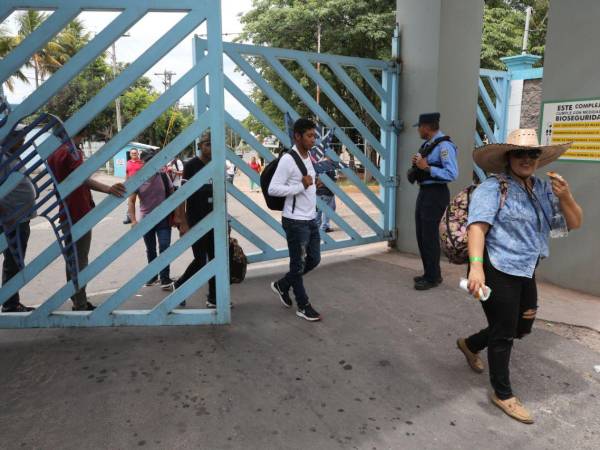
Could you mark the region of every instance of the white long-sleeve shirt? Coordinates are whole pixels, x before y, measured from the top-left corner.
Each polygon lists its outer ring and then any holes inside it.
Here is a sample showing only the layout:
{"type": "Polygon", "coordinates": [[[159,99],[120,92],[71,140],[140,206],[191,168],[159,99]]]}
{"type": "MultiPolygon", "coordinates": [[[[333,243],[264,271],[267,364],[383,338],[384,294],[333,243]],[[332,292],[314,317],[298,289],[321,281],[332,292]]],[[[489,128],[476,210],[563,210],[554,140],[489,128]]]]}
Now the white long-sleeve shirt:
{"type": "MultiPolygon", "coordinates": [[[[282,216],[289,219],[300,220],[313,220],[316,216],[316,187],[314,183],[306,189],[302,182],[302,174],[293,157],[289,153],[282,156],[269,186],[269,195],[281,197],[286,197],[282,216]],[[296,199],[295,208],[293,209],[294,196],[296,199]]],[[[316,173],[309,156],[305,159],[300,156],[306,166],[307,174],[311,176],[315,180],[316,173]]],[[[293,150],[299,154],[295,146],[293,150]]]]}

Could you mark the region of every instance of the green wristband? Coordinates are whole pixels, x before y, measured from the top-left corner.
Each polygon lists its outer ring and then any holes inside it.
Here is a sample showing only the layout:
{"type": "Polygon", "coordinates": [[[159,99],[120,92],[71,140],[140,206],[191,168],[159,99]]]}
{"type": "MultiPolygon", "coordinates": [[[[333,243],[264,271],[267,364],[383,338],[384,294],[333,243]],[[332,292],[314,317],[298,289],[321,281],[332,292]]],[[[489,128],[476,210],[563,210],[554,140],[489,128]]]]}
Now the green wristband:
{"type": "Polygon", "coordinates": [[[469,262],[473,263],[474,262],[479,262],[483,263],[484,261],[485,260],[481,257],[469,257],[469,262]]]}

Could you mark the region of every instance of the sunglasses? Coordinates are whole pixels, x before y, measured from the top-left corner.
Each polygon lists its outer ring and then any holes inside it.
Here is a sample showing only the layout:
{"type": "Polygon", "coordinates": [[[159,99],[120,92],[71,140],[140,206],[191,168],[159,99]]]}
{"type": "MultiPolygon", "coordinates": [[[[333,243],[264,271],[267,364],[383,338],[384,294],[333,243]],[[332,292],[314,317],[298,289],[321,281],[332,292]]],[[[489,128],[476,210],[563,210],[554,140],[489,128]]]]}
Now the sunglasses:
{"type": "Polygon", "coordinates": [[[510,152],[510,155],[518,159],[522,159],[527,158],[535,160],[539,159],[539,158],[541,154],[541,150],[539,149],[519,149],[510,152]]]}

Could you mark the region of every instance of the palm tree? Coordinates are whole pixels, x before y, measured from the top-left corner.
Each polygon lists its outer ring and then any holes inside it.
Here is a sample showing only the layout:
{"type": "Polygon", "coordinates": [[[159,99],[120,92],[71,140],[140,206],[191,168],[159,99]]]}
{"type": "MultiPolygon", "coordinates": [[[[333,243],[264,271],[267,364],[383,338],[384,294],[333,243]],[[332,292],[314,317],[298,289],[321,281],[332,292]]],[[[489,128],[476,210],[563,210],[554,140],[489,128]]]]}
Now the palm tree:
{"type": "MultiPolygon", "coordinates": [[[[55,40],[51,40],[44,47],[33,54],[26,66],[34,68],[34,78],[38,89],[40,82],[44,80],[45,76],[49,73],[55,72],[61,65],[59,61],[53,56],[60,52],[60,46],[55,40]]],[[[49,15],[33,10],[27,10],[17,16],[17,22],[18,26],[17,39],[19,43],[35,30],[49,15]]]]}
{"type": "MultiPolygon", "coordinates": [[[[8,30],[5,26],[0,26],[0,59],[4,58],[8,54],[17,46],[18,42],[17,37],[10,34],[8,30]]],[[[14,90],[14,84],[13,80],[18,79],[26,83],[30,82],[22,71],[19,70],[5,81],[6,85],[11,92],[14,90]]]]}
{"type": "Polygon", "coordinates": [[[56,38],[56,42],[59,47],[59,51],[52,55],[59,63],[62,66],[82,48],[88,43],[91,37],[91,33],[86,30],[82,21],[74,18],[56,38]]]}

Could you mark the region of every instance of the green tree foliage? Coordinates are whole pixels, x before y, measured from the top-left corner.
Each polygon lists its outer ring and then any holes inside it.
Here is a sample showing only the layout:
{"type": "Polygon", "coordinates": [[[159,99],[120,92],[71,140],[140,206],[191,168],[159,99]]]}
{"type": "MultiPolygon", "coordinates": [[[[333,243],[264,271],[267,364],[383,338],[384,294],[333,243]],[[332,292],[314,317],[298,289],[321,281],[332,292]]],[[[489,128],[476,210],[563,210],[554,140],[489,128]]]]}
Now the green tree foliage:
{"type": "Polygon", "coordinates": [[[482,68],[501,70],[506,70],[500,59],[502,57],[516,55],[520,53],[525,20],[523,13],[510,8],[502,7],[490,7],[486,6],[484,12],[484,20],[480,64],[482,68]]]}
{"type": "MultiPolygon", "coordinates": [[[[0,59],[5,57],[9,53],[18,45],[19,41],[18,37],[11,34],[8,29],[9,28],[2,24],[0,26],[0,59]]],[[[29,82],[27,78],[24,73],[20,70],[19,70],[6,80],[6,84],[9,90],[12,91],[14,90],[14,80],[17,79],[23,82],[27,83],[29,82]]]]}
{"type": "MultiPolygon", "coordinates": [[[[193,122],[194,118],[193,108],[185,106],[181,106],[175,105],[159,116],[155,122],[138,136],[135,140],[144,143],[161,147],[165,146],[193,122]]],[[[121,97],[121,107],[124,126],[128,123],[149,106],[159,97],[158,93],[150,87],[150,79],[144,78],[125,92],[121,97]]],[[[192,150],[193,146],[190,144],[186,150],[192,150]]]]}
{"type": "MultiPolygon", "coordinates": [[[[16,15],[17,31],[14,35],[10,33],[5,25],[0,26],[0,57],[3,57],[9,53],[15,48],[46,20],[49,14],[40,12],[35,10],[27,10],[16,15]]],[[[51,39],[47,44],[33,54],[25,66],[34,70],[34,77],[36,89],[48,74],[58,70],[61,64],[55,57],[62,49],[56,39],[51,39]]],[[[30,82],[20,69],[11,77],[7,81],[7,86],[11,91],[14,89],[13,82],[14,77],[26,83],[30,82]]]]}
{"type": "MultiPolygon", "coordinates": [[[[46,45],[33,54],[26,66],[34,69],[35,84],[37,88],[47,75],[54,72],[60,68],[61,64],[54,56],[61,51],[60,44],[54,39],[49,41],[46,45]]],[[[34,10],[28,10],[17,15],[18,32],[17,33],[17,44],[21,42],[44,22],[47,18],[49,14],[44,13],[34,10]]]]}
{"type": "MultiPolygon", "coordinates": [[[[484,20],[481,55],[481,67],[491,69],[506,70],[499,58],[506,56],[513,56],[521,53],[523,37],[525,26],[525,11],[528,6],[533,7],[533,14],[531,19],[528,52],[543,57],[547,28],[549,0],[527,0],[523,1],[507,0],[485,0],[484,20]]],[[[540,65],[544,64],[542,59],[540,65]]]]}
{"type": "MultiPolygon", "coordinates": [[[[44,111],[54,114],[64,120],[68,119],[93,98],[114,78],[112,68],[107,61],[107,54],[102,54],[59,91],[44,107],[44,111]]],[[[76,19],[68,24],[50,43],[34,54],[26,66],[34,69],[37,87],[44,78],[58,70],[89,42],[91,35],[82,22],[76,19]]],[[[173,106],[134,139],[148,144],[160,146],[170,141],[193,121],[193,110],[188,107],[173,106]]],[[[158,98],[159,94],[153,89],[150,78],[140,76],[121,96],[122,125],[126,125],[158,98]]],[[[40,25],[47,18],[47,14],[31,10],[17,14],[17,33],[12,35],[6,27],[0,28],[0,57],[4,56],[14,49],[23,39],[40,25]]],[[[112,102],[84,128],[83,134],[86,139],[104,141],[110,140],[116,132],[116,118],[115,103],[112,102]]],[[[27,78],[20,70],[12,77],[28,82],[27,78]]],[[[118,64],[117,74],[121,73],[128,64],[118,64]]],[[[14,81],[10,78],[7,82],[8,88],[12,90],[14,81]]]]}
{"type": "MultiPolygon", "coordinates": [[[[83,22],[78,19],[75,19],[68,24],[57,36],[56,41],[58,48],[54,49],[52,57],[58,62],[59,67],[63,65],[81,49],[88,43],[91,37],[91,33],[86,30],[83,22]]],[[[55,68],[56,69],[51,71],[54,72],[59,68],[55,68]]]]}
{"type": "MultiPolygon", "coordinates": [[[[103,58],[98,58],[81,72],[53,97],[45,106],[45,111],[55,115],[64,120],[68,119],[82,107],[102,89],[107,82],[113,76],[110,68],[106,63],[103,58]]],[[[112,128],[114,121],[114,104],[112,107],[98,115],[94,119],[86,128],[85,134],[87,139],[94,139],[105,140],[112,135],[112,128]]]]}
{"type": "MultiPolygon", "coordinates": [[[[308,51],[317,51],[317,28],[321,25],[321,49],[323,53],[328,53],[380,59],[388,59],[391,54],[391,42],[395,21],[395,0],[255,0],[252,9],[240,19],[245,29],[239,40],[252,42],[257,45],[263,45],[308,51]]],[[[256,59],[252,62],[265,79],[302,115],[310,116],[314,115],[281,79],[267,63],[261,59],[256,59]]],[[[371,125],[371,119],[326,66],[321,66],[321,74],[344,99],[348,100],[354,111],[360,111],[359,115],[367,125],[371,125]]],[[[255,103],[281,127],[283,127],[283,115],[260,90],[255,89],[251,96],[255,103]]],[[[283,64],[312,96],[316,96],[316,86],[296,63],[282,60],[283,64]]],[[[350,125],[328,98],[322,94],[320,104],[341,126],[350,125]]],[[[243,123],[252,131],[260,135],[271,134],[260,122],[250,116],[243,123]]],[[[361,88],[369,92],[362,77],[350,71],[350,75],[361,88]]],[[[378,100],[371,94],[372,102],[378,106],[378,100]]]]}

